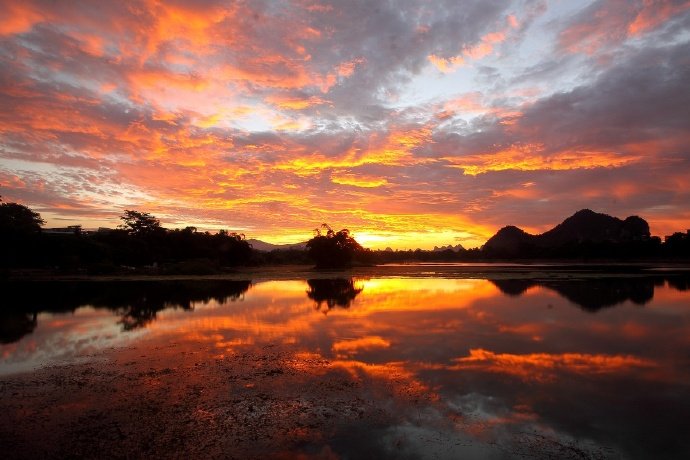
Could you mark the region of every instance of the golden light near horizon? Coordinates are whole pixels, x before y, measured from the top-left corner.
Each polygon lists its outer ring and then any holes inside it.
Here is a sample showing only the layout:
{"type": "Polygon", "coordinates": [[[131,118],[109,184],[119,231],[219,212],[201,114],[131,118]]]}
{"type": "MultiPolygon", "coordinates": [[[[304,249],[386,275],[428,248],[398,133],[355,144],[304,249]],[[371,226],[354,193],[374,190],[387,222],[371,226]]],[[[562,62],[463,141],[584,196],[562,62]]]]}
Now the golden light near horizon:
{"type": "Polygon", "coordinates": [[[5,201],[21,202],[40,212],[50,226],[115,227],[124,208],[152,212],[169,228],[192,226],[205,230],[230,229],[272,243],[303,242],[321,222],[349,229],[364,246],[379,249],[430,249],[436,246],[480,247],[501,225],[513,224],[535,232],[549,228],[579,209],[588,208],[620,217],[640,215],[650,222],[652,233],[661,236],[690,228],[690,95],[686,88],[690,73],[684,59],[690,46],[690,6],[687,2],[627,0],[622,3],[605,0],[577,2],[530,1],[442,3],[416,0],[404,5],[351,1],[204,2],[139,0],[125,3],[53,2],[0,0],[4,14],[0,25],[0,173],[0,193],[5,201]]]}

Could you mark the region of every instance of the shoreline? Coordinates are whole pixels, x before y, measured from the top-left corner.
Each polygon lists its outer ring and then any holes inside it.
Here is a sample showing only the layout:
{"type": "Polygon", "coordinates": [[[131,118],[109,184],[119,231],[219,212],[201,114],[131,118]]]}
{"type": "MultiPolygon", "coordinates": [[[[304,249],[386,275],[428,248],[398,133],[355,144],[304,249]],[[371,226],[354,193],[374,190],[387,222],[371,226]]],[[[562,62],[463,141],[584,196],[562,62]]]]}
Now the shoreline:
{"type": "Polygon", "coordinates": [[[667,261],[653,262],[614,262],[572,263],[561,261],[502,261],[468,263],[428,262],[396,263],[336,269],[318,269],[311,265],[273,265],[240,267],[216,274],[169,274],[138,272],[103,275],[91,275],[83,273],[62,273],[47,269],[27,269],[11,270],[4,278],[0,278],[0,283],[53,281],[58,282],[107,282],[130,281],[167,281],[226,280],[230,281],[249,280],[253,282],[308,279],[386,277],[413,278],[441,277],[458,278],[481,278],[485,277],[520,278],[544,277],[551,278],[572,278],[575,274],[579,278],[610,276],[649,276],[660,275],[675,276],[690,275],[690,262],[667,261]]]}

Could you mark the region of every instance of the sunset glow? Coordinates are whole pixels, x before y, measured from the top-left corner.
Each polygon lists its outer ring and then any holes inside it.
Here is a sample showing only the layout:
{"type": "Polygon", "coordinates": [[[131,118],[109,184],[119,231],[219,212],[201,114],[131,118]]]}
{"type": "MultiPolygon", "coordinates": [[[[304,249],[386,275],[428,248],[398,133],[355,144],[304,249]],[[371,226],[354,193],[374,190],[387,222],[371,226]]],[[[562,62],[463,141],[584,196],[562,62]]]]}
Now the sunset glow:
{"type": "MultiPolygon", "coordinates": [[[[638,215],[649,221],[652,234],[663,236],[690,228],[690,2],[681,0],[592,0],[565,3],[553,0],[372,2],[363,0],[205,1],[52,2],[0,0],[0,193],[2,200],[23,203],[41,214],[51,228],[81,223],[85,228],[114,227],[125,208],[153,213],[168,229],[192,225],[204,230],[230,229],[274,244],[306,241],[321,223],[351,230],[357,240],[369,248],[411,249],[460,244],[467,248],[481,245],[502,226],[510,224],[534,231],[548,229],[583,207],[620,217],[638,215]]],[[[500,353],[490,360],[502,364],[500,353]]]]}

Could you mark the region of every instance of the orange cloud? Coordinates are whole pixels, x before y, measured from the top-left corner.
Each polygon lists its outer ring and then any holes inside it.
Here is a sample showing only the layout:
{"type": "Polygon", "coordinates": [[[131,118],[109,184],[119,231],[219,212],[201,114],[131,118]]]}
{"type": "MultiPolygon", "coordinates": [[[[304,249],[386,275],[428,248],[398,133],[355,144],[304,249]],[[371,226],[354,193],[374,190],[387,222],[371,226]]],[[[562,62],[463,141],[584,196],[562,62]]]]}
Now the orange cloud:
{"type": "Polygon", "coordinates": [[[187,42],[197,52],[207,50],[223,36],[213,28],[224,21],[232,19],[237,13],[236,8],[229,7],[210,7],[202,8],[192,5],[186,7],[180,4],[173,4],[151,0],[148,6],[155,19],[153,30],[146,34],[148,50],[150,54],[155,52],[165,43],[171,41],[178,41],[187,42]]]}
{"type": "Polygon", "coordinates": [[[506,38],[506,31],[495,31],[482,36],[478,43],[472,45],[466,46],[460,54],[446,58],[441,57],[435,54],[428,55],[427,58],[441,73],[452,73],[467,62],[468,59],[477,60],[481,59],[492,53],[496,44],[503,42],[506,38]]]}
{"type": "Polygon", "coordinates": [[[393,129],[385,134],[373,133],[368,136],[368,148],[353,147],[339,156],[327,155],[315,151],[312,155],[305,155],[274,166],[278,169],[293,171],[301,175],[312,175],[321,170],[333,168],[351,168],[368,164],[391,165],[398,165],[422,163],[427,160],[415,158],[412,151],[416,147],[430,142],[432,133],[431,126],[418,126],[393,129]]]}
{"type": "Polygon", "coordinates": [[[294,97],[286,95],[274,94],[276,95],[270,95],[264,100],[280,109],[287,110],[302,110],[314,106],[329,104],[328,100],[316,96],[304,97],[294,97]]]}
{"type": "Polygon", "coordinates": [[[463,169],[465,175],[476,175],[494,171],[513,170],[529,171],[542,170],[556,170],[589,169],[603,167],[618,167],[638,161],[640,157],[620,155],[614,152],[600,151],[566,151],[553,154],[544,154],[545,147],[541,144],[518,144],[494,153],[488,153],[458,157],[445,157],[444,159],[452,163],[452,167],[463,169]]]}
{"type": "Polygon", "coordinates": [[[457,68],[463,66],[465,62],[464,58],[461,56],[453,56],[449,58],[443,58],[438,56],[434,54],[430,54],[427,58],[440,72],[445,73],[450,73],[454,72],[457,68]]]}
{"type": "Polygon", "coordinates": [[[356,187],[369,188],[374,188],[383,186],[388,184],[388,181],[384,178],[369,176],[358,174],[357,175],[350,173],[337,173],[331,176],[331,181],[336,184],[344,185],[348,185],[356,187]]]}
{"type": "Polygon", "coordinates": [[[338,76],[343,77],[347,77],[351,76],[354,72],[357,66],[363,64],[366,60],[362,58],[358,58],[350,61],[343,62],[337,66],[337,72],[338,76]]]}
{"type": "Polygon", "coordinates": [[[326,93],[334,86],[338,83],[338,79],[350,77],[354,72],[357,66],[365,62],[364,58],[360,58],[344,62],[339,64],[335,67],[334,71],[325,75],[313,75],[313,84],[320,88],[322,93],[326,93]]]}

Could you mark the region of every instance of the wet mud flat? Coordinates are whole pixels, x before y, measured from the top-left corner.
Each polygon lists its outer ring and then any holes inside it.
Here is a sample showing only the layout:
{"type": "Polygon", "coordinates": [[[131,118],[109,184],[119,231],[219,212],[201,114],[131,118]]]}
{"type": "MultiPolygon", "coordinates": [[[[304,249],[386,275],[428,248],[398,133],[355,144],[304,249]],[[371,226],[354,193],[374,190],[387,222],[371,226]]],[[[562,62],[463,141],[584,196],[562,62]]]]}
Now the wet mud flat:
{"type": "Polygon", "coordinates": [[[0,439],[4,458],[421,458],[618,458],[610,451],[580,443],[562,441],[546,432],[508,433],[494,430],[475,414],[447,405],[426,388],[408,379],[404,372],[333,361],[282,344],[249,346],[227,355],[213,355],[218,350],[205,344],[175,343],[158,348],[134,347],[111,350],[88,357],[88,361],[40,368],[32,373],[0,377],[0,439]]]}

